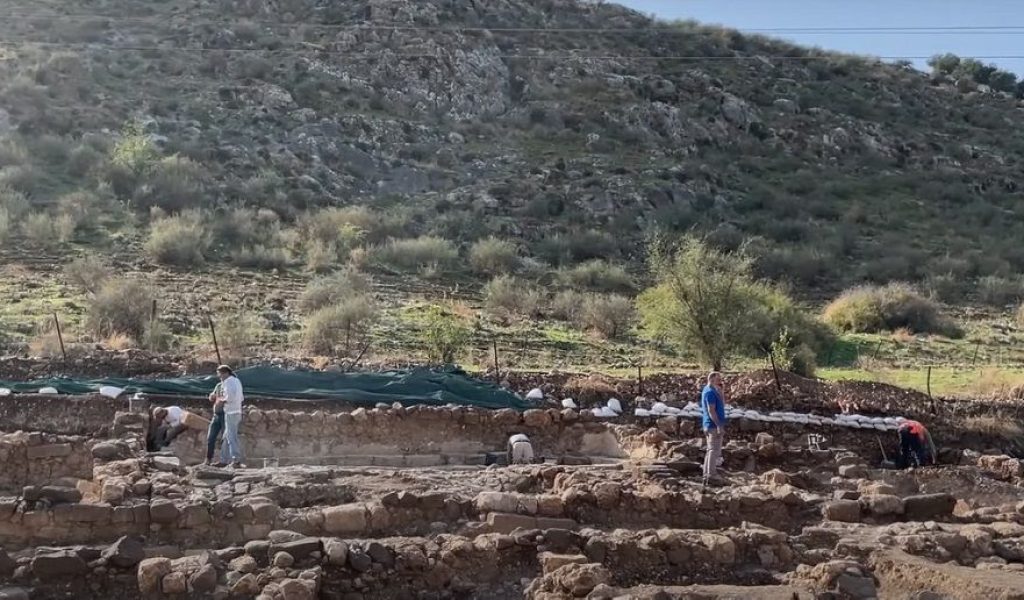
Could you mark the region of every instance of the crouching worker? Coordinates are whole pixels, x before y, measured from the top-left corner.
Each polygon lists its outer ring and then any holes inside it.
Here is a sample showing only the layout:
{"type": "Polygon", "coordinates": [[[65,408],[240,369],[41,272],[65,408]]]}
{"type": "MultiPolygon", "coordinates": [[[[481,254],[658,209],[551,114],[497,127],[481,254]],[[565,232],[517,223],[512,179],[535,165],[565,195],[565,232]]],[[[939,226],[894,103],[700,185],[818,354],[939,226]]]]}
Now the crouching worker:
{"type": "Polygon", "coordinates": [[[151,415],[149,430],[147,436],[147,450],[153,452],[161,450],[172,442],[186,427],[183,421],[183,410],[177,406],[159,407],[154,409],[151,415]]]}
{"type": "Polygon", "coordinates": [[[929,432],[921,422],[909,420],[899,425],[898,434],[900,445],[900,455],[898,465],[901,468],[930,465],[935,464],[937,454],[936,449],[929,432]]]}
{"type": "Polygon", "coordinates": [[[508,441],[507,456],[508,465],[517,464],[531,464],[535,462],[533,447],[528,437],[524,434],[520,433],[511,436],[508,441]]]}

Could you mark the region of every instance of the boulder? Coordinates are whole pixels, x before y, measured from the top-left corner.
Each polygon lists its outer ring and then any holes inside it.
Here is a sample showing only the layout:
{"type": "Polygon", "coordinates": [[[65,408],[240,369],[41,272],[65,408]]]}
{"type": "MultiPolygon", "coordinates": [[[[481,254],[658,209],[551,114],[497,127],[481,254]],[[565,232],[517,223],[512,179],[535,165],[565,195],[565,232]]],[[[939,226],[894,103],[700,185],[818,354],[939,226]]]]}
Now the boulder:
{"type": "Polygon", "coordinates": [[[250,598],[256,595],[260,592],[260,586],[256,576],[250,573],[243,576],[236,581],[231,587],[231,596],[241,598],[250,598]]]}
{"type": "Polygon", "coordinates": [[[847,464],[839,467],[838,472],[839,476],[851,479],[863,479],[868,477],[868,472],[867,467],[861,464],[847,464]]]}
{"type": "Polygon", "coordinates": [[[324,552],[330,564],[337,566],[342,566],[346,564],[348,555],[348,546],[343,541],[336,539],[328,539],[323,542],[324,552]]]}
{"type": "Polygon", "coordinates": [[[295,562],[294,557],[286,552],[278,552],[274,554],[272,562],[273,566],[285,569],[290,568],[295,562]]]}
{"type": "Polygon", "coordinates": [[[170,524],[176,522],[180,512],[177,506],[172,501],[166,500],[155,500],[149,505],[150,520],[152,523],[163,524],[170,524]]]}
{"type": "Polygon", "coordinates": [[[550,573],[568,564],[587,564],[589,561],[586,556],[579,554],[558,554],[551,552],[541,552],[538,556],[544,574],[550,573]]]}
{"type": "Polygon", "coordinates": [[[163,557],[144,559],[139,565],[137,576],[139,589],[143,596],[147,598],[159,595],[162,579],[171,572],[172,560],[163,557]]]}
{"type": "Polygon", "coordinates": [[[218,577],[216,569],[210,563],[202,566],[189,577],[188,582],[189,588],[199,595],[211,592],[217,587],[218,577]]]}
{"type": "Polygon", "coordinates": [[[13,573],[17,567],[17,562],[9,556],[3,548],[0,548],[0,576],[7,576],[13,573]]]}

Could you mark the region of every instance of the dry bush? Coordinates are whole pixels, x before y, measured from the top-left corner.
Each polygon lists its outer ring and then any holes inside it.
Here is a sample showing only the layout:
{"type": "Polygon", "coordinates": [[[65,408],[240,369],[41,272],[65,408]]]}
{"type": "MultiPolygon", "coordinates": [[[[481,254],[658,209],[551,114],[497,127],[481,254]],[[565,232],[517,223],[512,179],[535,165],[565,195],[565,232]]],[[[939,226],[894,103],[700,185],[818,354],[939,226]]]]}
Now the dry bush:
{"type": "Polygon", "coordinates": [[[362,336],[366,334],[370,326],[377,316],[377,309],[367,295],[355,295],[343,299],[339,302],[317,309],[311,313],[307,320],[303,335],[303,344],[311,352],[325,355],[348,354],[362,336]]]}
{"type": "Polygon", "coordinates": [[[469,251],[469,262],[474,271],[481,274],[500,275],[511,273],[519,269],[521,262],[515,245],[510,242],[491,237],[486,239],[479,240],[472,245],[469,251]]]}
{"type": "Polygon", "coordinates": [[[223,355],[231,359],[238,359],[245,358],[250,352],[253,346],[258,340],[263,329],[259,319],[255,316],[246,312],[236,312],[220,318],[216,324],[218,343],[223,355]]]}
{"type": "Polygon", "coordinates": [[[371,248],[369,258],[370,262],[376,266],[400,272],[416,272],[426,275],[433,275],[447,270],[452,267],[458,256],[457,252],[453,244],[445,239],[429,236],[418,237],[420,238],[392,240],[381,246],[371,248]]]}
{"type": "Polygon", "coordinates": [[[910,329],[906,327],[900,327],[893,331],[891,337],[895,341],[901,343],[910,343],[915,341],[916,337],[910,329]]]}
{"type": "Polygon", "coordinates": [[[555,295],[550,304],[550,312],[552,317],[559,320],[572,323],[578,322],[581,316],[587,295],[584,293],[573,290],[564,290],[555,295]]]}
{"type": "MultiPolygon", "coordinates": [[[[66,231],[67,223],[61,219],[54,219],[52,215],[40,212],[30,214],[22,221],[21,231],[27,242],[36,247],[51,250],[59,246],[70,238],[70,234],[66,231]]],[[[70,231],[73,232],[73,226],[70,231]]]]}
{"type": "Polygon", "coordinates": [[[31,204],[25,194],[12,188],[0,186],[0,207],[6,211],[12,224],[22,220],[27,213],[31,210],[31,204]]]}
{"type": "Polygon", "coordinates": [[[372,286],[372,279],[352,268],[347,268],[325,277],[320,277],[313,280],[308,284],[299,299],[299,308],[307,314],[330,305],[338,303],[350,296],[368,294],[372,286]]]}
{"type": "Polygon", "coordinates": [[[1018,326],[1024,328],[1024,304],[1021,304],[1018,308],[1016,312],[1016,319],[1018,326]]]}
{"type": "Polygon", "coordinates": [[[617,389],[606,379],[596,374],[584,377],[576,377],[568,381],[563,387],[563,393],[575,399],[580,407],[596,404],[603,404],[609,399],[617,395],[617,389]]]}
{"type": "Polygon", "coordinates": [[[135,347],[136,342],[129,336],[123,333],[112,333],[100,342],[100,345],[109,350],[116,351],[120,351],[129,349],[135,347]]]}
{"type": "Polygon", "coordinates": [[[91,255],[73,260],[64,267],[63,272],[67,282],[91,294],[96,293],[103,284],[112,276],[112,272],[102,259],[91,255]]]}
{"type": "Polygon", "coordinates": [[[558,274],[560,282],[564,285],[579,289],[586,289],[603,292],[631,292],[634,288],[635,282],[622,266],[601,260],[591,260],[577,266],[560,270],[558,274]]]}
{"type": "Polygon", "coordinates": [[[537,316],[543,302],[543,294],[536,286],[529,282],[506,275],[502,275],[493,279],[484,286],[483,293],[485,310],[494,317],[505,319],[515,317],[524,317],[528,318],[537,316]]]}
{"type": "Polygon", "coordinates": [[[11,225],[11,220],[8,212],[6,208],[0,207],[0,243],[5,243],[10,233],[11,225]]]}
{"type": "Polygon", "coordinates": [[[978,299],[983,303],[991,306],[1004,307],[1020,302],[1024,295],[1024,285],[1020,278],[1006,278],[994,276],[986,276],[979,279],[977,286],[978,299]]]}
{"type": "Polygon", "coordinates": [[[916,333],[936,333],[953,337],[963,334],[955,324],[941,314],[938,304],[916,293],[908,284],[894,283],[882,287],[862,286],[845,291],[825,308],[823,319],[838,330],[865,333],[894,330],[903,328],[916,333]]]}
{"type": "Polygon", "coordinates": [[[46,319],[39,324],[35,335],[28,341],[28,348],[30,355],[38,357],[49,358],[61,358],[63,353],[61,349],[60,338],[56,330],[54,322],[50,319],[46,319]]]}
{"type": "Polygon", "coordinates": [[[185,213],[177,216],[158,219],[152,223],[150,233],[145,245],[145,249],[150,258],[159,263],[176,266],[199,266],[205,262],[204,254],[209,246],[209,238],[199,213],[185,213]]]}
{"type": "Polygon", "coordinates": [[[1020,374],[1003,371],[995,367],[989,367],[981,370],[977,378],[968,385],[966,391],[970,396],[1001,400],[1014,400],[1014,389],[1024,384],[1024,378],[1020,374]]]}
{"type": "Polygon", "coordinates": [[[580,323],[585,328],[596,332],[604,337],[611,339],[619,337],[629,329],[635,318],[635,310],[632,300],[627,297],[619,295],[589,295],[586,299],[580,317],[580,323]]]}
{"type": "Polygon", "coordinates": [[[239,267],[263,270],[286,269],[291,263],[291,259],[286,249],[280,246],[275,246],[272,241],[270,244],[257,244],[243,247],[233,252],[230,257],[231,263],[239,267]]]}
{"type": "Polygon", "coordinates": [[[142,184],[136,189],[133,197],[136,207],[147,210],[155,206],[172,213],[201,206],[209,176],[204,167],[187,158],[178,156],[170,156],[153,163],[145,172],[142,184]]]}
{"type": "Polygon", "coordinates": [[[108,279],[87,302],[85,323],[87,328],[99,338],[104,338],[117,333],[122,333],[139,340],[144,338],[150,318],[154,296],[151,290],[143,282],[132,279],[108,279]]]}

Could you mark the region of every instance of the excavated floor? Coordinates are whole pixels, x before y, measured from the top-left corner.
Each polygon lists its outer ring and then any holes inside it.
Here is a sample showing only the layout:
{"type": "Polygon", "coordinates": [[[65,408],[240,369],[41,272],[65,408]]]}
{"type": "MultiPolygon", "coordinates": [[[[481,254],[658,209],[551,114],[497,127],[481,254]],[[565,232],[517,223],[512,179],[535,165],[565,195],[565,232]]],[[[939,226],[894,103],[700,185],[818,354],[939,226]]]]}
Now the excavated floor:
{"type": "MultiPolygon", "coordinates": [[[[249,468],[234,470],[201,466],[203,432],[188,432],[163,453],[145,453],[142,436],[148,425],[145,408],[134,407],[85,432],[71,420],[48,422],[40,431],[0,433],[0,599],[101,599],[256,598],[260,600],[363,599],[728,599],[893,598],[902,600],[1024,598],[1024,467],[1016,458],[964,447],[944,448],[942,466],[911,471],[879,470],[876,432],[810,431],[779,424],[739,423],[724,449],[728,485],[704,489],[700,482],[701,440],[692,422],[664,417],[611,424],[569,410],[489,411],[460,408],[403,409],[396,407],[328,414],[284,409],[248,411],[242,437],[250,453],[249,468]],[[528,433],[546,462],[528,466],[482,466],[487,453],[500,453],[510,431],[528,433]]],[[[14,414],[10,422],[24,424],[32,419],[14,414]]]]}

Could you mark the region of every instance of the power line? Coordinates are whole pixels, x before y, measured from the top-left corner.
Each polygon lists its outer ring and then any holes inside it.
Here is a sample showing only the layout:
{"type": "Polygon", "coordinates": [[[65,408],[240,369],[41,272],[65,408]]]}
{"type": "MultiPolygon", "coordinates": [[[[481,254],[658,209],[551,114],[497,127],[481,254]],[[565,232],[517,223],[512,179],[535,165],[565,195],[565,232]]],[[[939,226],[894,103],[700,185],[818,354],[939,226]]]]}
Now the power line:
{"type": "MultiPolygon", "coordinates": [[[[718,35],[719,31],[693,31],[674,26],[637,27],[631,28],[583,27],[546,27],[424,26],[399,23],[374,23],[352,24],[315,23],[307,21],[215,20],[192,19],[180,14],[147,16],[107,15],[84,13],[7,13],[6,18],[26,21],[36,19],[45,20],[86,21],[107,20],[169,25],[168,19],[185,17],[190,25],[217,25],[237,27],[241,24],[261,25],[269,27],[307,27],[312,28],[363,31],[400,31],[489,33],[555,33],[560,34],[583,33],[658,33],[687,36],[718,35]]],[[[987,25],[983,26],[918,26],[844,27],[808,27],[743,29],[740,33],[861,34],[932,34],[1015,35],[1024,34],[1024,25],[987,25]]]]}
{"type": "MultiPolygon", "coordinates": [[[[182,52],[215,53],[282,54],[300,54],[315,53],[350,58],[415,59],[446,59],[457,58],[457,52],[439,53],[389,53],[385,51],[369,52],[350,52],[325,48],[312,43],[305,43],[306,48],[258,48],[224,47],[112,45],[107,44],[21,41],[0,39],[0,46],[31,46],[72,50],[88,50],[122,52],[182,52]]],[[[932,55],[888,55],[878,56],[847,54],[831,54],[792,56],[788,55],[767,55],[763,54],[719,56],[705,55],[601,55],[560,53],[556,54],[490,54],[491,58],[508,59],[569,61],[578,60],[693,61],[740,62],[834,60],[850,56],[867,60],[928,60],[932,55]]],[[[1024,59],[1024,55],[983,55],[970,57],[979,60],[1007,60],[1024,59]]]]}

